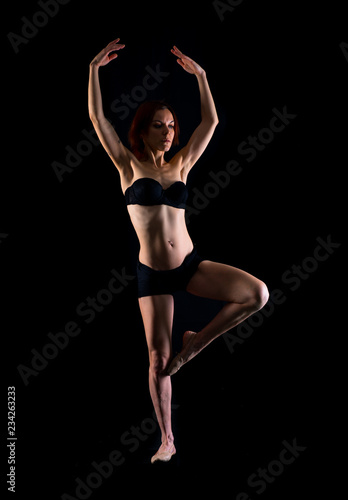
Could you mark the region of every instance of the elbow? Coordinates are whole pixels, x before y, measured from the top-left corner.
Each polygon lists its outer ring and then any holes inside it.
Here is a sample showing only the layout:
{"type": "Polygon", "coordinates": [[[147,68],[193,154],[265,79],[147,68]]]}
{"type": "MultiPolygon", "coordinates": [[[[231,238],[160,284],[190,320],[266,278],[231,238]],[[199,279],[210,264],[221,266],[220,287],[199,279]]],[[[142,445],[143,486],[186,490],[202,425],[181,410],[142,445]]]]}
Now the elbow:
{"type": "Polygon", "coordinates": [[[207,116],[206,120],[210,123],[212,127],[216,127],[218,125],[219,121],[218,115],[217,115],[216,111],[212,112],[207,116]]]}
{"type": "Polygon", "coordinates": [[[89,117],[90,119],[93,124],[93,125],[97,125],[99,121],[96,115],[91,113],[90,112],[89,117]]]}
{"type": "Polygon", "coordinates": [[[97,116],[99,115],[95,113],[90,111],[89,113],[89,117],[94,126],[99,125],[101,122],[103,118],[102,116],[97,116]]]}
{"type": "Polygon", "coordinates": [[[208,125],[209,127],[216,128],[216,127],[219,123],[219,120],[217,115],[213,115],[208,117],[203,117],[202,119],[202,123],[204,123],[208,125]]]}
{"type": "Polygon", "coordinates": [[[213,117],[212,116],[211,122],[211,126],[214,128],[216,128],[219,123],[219,119],[217,115],[213,117]]]}
{"type": "Polygon", "coordinates": [[[104,114],[102,109],[99,109],[99,107],[94,105],[94,103],[90,103],[89,101],[88,105],[88,109],[89,117],[93,124],[95,123],[98,124],[102,122],[105,118],[104,114]]]}
{"type": "Polygon", "coordinates": [[[213,121],[215,128],[219,123],[219,119],[216,109],[214,111],[213,117],[213,121]]]}
{"type": "Polygon", "coordinates": [[[95,109],[93,105],[92,107],[89,102],[88,104],[88,109],[89,117],[92,122],[97,121],[97,114],[95,109]]]}

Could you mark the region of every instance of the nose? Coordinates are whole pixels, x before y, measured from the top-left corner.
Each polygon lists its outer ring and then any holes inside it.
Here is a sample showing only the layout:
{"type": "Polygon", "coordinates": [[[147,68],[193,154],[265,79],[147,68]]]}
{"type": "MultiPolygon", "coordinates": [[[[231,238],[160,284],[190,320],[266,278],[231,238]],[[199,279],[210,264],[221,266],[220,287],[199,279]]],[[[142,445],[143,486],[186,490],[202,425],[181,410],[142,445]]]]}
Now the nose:
{"type": "Polygon", "coordinates": [[[168,125],[165,125],[163,129],[163,134],[166,136],[170,134],[171,130],[168,125]]]}

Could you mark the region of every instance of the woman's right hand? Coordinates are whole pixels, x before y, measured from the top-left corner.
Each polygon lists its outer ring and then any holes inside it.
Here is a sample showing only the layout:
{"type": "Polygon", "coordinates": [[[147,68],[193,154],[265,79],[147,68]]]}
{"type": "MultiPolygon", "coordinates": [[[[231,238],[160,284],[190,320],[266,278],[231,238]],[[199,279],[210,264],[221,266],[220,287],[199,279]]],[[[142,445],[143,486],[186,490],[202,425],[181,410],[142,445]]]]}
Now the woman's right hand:
{"type": "Polygon", "coordinates": [[[124,48],[125,46],[124,44],[120,44],[118,43],[120,39],[121,38],[119,38],[109,43],[96,57],[95,57],[91,63],[91,65],[94,65],[98,67],[107,65],[109,62],[118,57],[118,54],[114,52],[124,48]]]}

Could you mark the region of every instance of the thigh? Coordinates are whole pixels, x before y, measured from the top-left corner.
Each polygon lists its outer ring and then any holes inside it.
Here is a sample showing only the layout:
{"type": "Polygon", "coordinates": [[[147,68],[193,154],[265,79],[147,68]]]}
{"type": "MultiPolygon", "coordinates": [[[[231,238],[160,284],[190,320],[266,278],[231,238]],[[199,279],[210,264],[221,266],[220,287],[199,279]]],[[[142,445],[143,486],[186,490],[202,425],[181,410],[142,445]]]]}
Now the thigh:
{"type": "Polygon", "coordinates": [[[243,303],[254,297],[263,285],[262,282],[250,274],[242,270],[228,265],[205,260],[201,262],[196,272],[188,284],[186,290],[192,294],[207,298],[229,302],[243,303]]]}
{"type": "Polygon", "coordinates": [[[147,343],[149,352],[156,351],[160,352],[164,355],[171,356],[171,346],[174,306],[174,300],[172,295],[153,295],[139,298],[139,304],[144,326],[147,343]]]}

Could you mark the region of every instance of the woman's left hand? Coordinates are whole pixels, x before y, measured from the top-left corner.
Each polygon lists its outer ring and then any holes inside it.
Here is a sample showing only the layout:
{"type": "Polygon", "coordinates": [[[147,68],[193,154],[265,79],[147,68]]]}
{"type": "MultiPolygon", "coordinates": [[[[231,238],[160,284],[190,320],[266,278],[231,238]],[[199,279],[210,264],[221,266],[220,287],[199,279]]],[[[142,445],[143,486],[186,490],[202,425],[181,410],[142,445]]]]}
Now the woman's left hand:
{"type": "Polygon", "coordinates": [[[193,74],[197,76],[202,76],[205,72],[202,67],[197,64],[197,63],[187,56],[182,53],[175,45],[171,51],[174,55],[178,57],[177,63],[178,62],[184,69],[184,70],[191,74],[193,74]]]}

